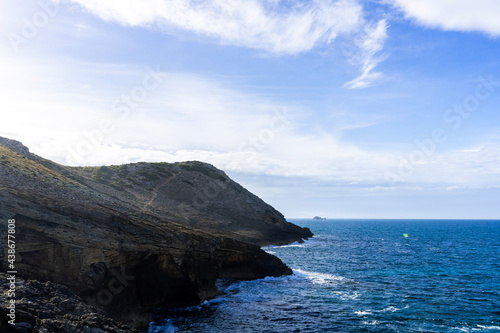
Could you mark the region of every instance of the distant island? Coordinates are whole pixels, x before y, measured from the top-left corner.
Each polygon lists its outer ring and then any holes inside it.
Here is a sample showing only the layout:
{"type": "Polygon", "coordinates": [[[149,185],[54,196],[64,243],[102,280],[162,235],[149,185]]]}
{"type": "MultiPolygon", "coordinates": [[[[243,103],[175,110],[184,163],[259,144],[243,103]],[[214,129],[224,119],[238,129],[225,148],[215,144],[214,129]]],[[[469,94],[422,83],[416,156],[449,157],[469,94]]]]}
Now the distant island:
{"type": "Polygon", "coordinates": [[[313,219],[316,220],[326,220],[326,217],[314,216],[313,219]]]}

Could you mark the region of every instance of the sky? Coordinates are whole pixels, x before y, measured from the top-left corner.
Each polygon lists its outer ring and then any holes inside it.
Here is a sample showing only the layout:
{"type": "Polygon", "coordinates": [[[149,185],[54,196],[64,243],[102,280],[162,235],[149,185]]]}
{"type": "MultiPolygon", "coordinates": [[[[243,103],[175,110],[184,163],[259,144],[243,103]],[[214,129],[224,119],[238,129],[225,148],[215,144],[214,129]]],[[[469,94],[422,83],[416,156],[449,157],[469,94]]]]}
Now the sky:
{"type": "Polygon", "coordinates": [[[0,5],[0,135],[23,142],[34,153],[65,165],[79,166],[198,160],[213,164],[289,218],[320,216],[331,218],[500,218],[500,2],[496,0],[311,0],[63,0],[1,0],[0,5]]]}

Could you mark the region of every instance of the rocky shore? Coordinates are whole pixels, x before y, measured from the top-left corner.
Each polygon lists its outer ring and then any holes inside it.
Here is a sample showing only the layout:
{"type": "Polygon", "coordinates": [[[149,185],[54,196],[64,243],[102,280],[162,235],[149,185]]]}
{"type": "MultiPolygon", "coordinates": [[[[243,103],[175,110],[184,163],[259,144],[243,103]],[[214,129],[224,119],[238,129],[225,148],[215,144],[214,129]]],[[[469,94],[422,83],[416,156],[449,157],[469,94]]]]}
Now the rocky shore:
{"type": "MultiPolygon", "coordinates": [[[[66,323],[81,333],[84,328],[90,332],[120,332],[121,327],[143,328],[149,323],[151,310],[159,306],[171,306],[196,303],[216,295],[215,281],[220,278],[250,279],[291,274],[291,270],[277,258],[261,250],[260,246],[273,244],[280,245],[302,240],[312,236],[311,232],[287,222],[279,212],[232,180],[223,172],[208,164],[199,162],[167,163],[140,163],[116,166],[86,167],[73,167],[63,166],[35,155],[19,142],[0,137],[0,232],[6,236],[8,219],[14,219],[16,224],[16,268],[20,278],[34,280],[25,282],[20,288],[25,290],[25,306],[37,301],[58,307],[52,309],[54,317],[48,318],[45,310],[23,318],[32,330],[66,323]],[[65,310],[58,305],[65,302],[74,306],[65,310]],[[95,327],[91,318],[103,318],[95,327]],[[58,298],[50,297],[51,293],[63,293],[58,298]]],[[[51,327],[47,332],[74,332],[67,328],[57,330],[51,327]]],[[[1,246],[6,250],[6,237],[2,237],[1,246]]],[[[3,271],[6,271],[4,253],[2,252],[3,271]]]]}
{"type": "MultiPolygon", "coordinates": [[[[108,318],[105,312],[87,304],[67,287],[51,282],[41,282],[34,280],[25,281],[21,278],[16,278],[16,302],[15,307],[16,325],[12,326],[8,322],[9,309],[4,306],[0,309],[0,333],[28,333],[32,332],[75,333],[139,333],[140,331],[126,326],[108,318]]],[[[0,302],[5,305],[9,300],[7,291],[10,290],[9,275],[4,273],[0,273],[0,302]]]]}

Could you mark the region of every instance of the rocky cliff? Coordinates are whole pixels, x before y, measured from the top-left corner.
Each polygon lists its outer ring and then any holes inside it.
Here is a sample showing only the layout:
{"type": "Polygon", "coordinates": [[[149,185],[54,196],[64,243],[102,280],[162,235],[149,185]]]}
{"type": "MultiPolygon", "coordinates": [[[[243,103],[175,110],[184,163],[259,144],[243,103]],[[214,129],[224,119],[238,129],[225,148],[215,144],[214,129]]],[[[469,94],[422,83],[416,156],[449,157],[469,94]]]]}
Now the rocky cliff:
{"type": "MultiPolygon", "coordinates": [[[[68,288],[52,282],[41,282],[34,280],[25,280],[21,278],[16,278],[16,326],[9,324],[9,309],[5,307],[0,307],[0,333],[37,333],[41,332],[60,333],[139,333],[140,331],[126,326],[108,318],[103,311],[85,303],[84,301],[68,288]]],[[[0,304],[8,304],[9,300],[10,283],[8,274],[0,273],[0,304]]]]}
{"type": "MultiPolygon", "coordinates": [[[[199,162],[169,163],[141,163],[116,166],[88,167],[67,167],[36,156],[20,143],[0,137],[0,234],[6,235],[7,219],[16,219],[17,270],[22,277],[58,283],[68,287],[87,303],[103,310],[114,319],[134,327],[141,327],[148,323],[151,309],[159,305],[187,304],[216,296],[215,280],[219,278],[251,279],[292,273],[279,259],[261,250],[259,246],[271,244],[286,244],[312,236],[309,230],[300,228],[287,222],[281,214],[233,181],[223,172],[208,164],[199,162]]],[[[1,246],[5,249],[5,237],[2,235],[1,246]]]]}

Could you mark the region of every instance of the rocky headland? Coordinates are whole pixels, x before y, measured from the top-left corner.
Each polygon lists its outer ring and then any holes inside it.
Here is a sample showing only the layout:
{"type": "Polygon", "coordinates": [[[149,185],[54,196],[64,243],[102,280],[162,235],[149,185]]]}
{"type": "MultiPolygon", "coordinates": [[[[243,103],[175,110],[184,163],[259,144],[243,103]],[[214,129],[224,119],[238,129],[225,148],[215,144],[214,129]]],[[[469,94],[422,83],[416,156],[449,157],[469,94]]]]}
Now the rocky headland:
{"type": "MultiPolygon", "coordinates": [[[[26,279],[22,286],[33,303],[60,304],[65,296],[73,306],[66,314],[54,308],[60,317],[44,318],[44,314],[35,312],[23,319],[32,329],[46,325],[66,328],[59,330],[52,328],[51,332],[72,332],[69,328],[111,332],[128,331],[120,325],[136,328],[144,328],[151,319],[150,311],[159,306],[172,306],[192,304],[217,295],[216,280],[221,278],[250,279],[291,274],[291,270],[277,258],[261,250],[260,245],[281,245],[305,239],[313,235],[310,231],[287,222],[279,212],[232,180],[222,171],[208,164],[196,161],[177,163],[139,163],[115,166],[87,167],[69,167],[58,164],[33,154],[18,141],[0,138],[0,225],[3,271],[7,271],[6,262],[6,247],[7,221],[14,218],[16,226],[16,269],[20,278],[26,279]],[[63,293],[52,298],[46,290],[63,293]]],[[[0,295],[0,302],[6,297],[0,295]]]]}

